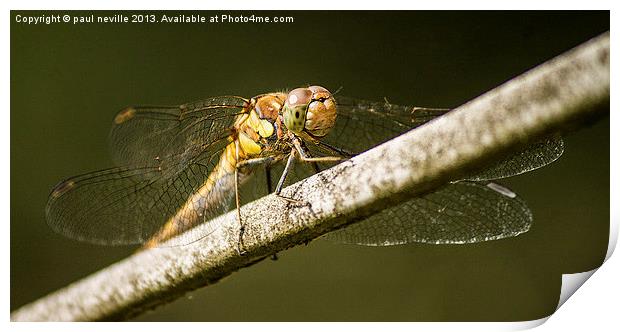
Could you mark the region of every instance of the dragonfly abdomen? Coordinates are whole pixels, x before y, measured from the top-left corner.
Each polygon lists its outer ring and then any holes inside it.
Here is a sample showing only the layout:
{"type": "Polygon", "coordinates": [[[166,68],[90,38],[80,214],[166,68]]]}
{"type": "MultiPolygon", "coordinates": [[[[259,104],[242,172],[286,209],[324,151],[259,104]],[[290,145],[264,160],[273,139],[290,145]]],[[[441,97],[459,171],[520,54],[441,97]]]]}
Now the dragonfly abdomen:
{"type": "MultiPolygon", "coordinates": [[[[218,162],[200,188],[194,192],[178,210],[176,214],[170,218],[158,232],[145,243],[144,248],[158,247],[162,242],[189,231],[197,225],[213,218],[226,210],[232,197],[235,193],[235,170],[239,162],[259,156],[264,150],[266,139],[274,134],[273,124],[269,120],[259,118],[253,109],[249,113],[240,115],[236,122],[236,134],[231,135],[229,143],[221,154],[218,162]]],[[[244,181],[253,170],[249,168],[239,169],[239,181],[244,181]]],[[[194,242],[184,238],[183,243],[194,242]]]]}
{"type": "MultiPolygon", "coordinates": [[[[218,162],[201,187],[197,189],[177,211],[175,215],[170,218],[158,232],[154,235],[144,244],[144,248],[151,248],[160,246],[161,243],[189,231],[195,226],[220,214],[226,210],[234,194],[235,186],[234,182],[235,170],[237,162],[235,157],[236,153],[236,142],[234,141],[227,145],[222,153],[218,162]]],[[[203,234],[195,239],[184,239],[179,242],[186,243],[192,242],[208,234],[203,234]]],[[[191,233],[186,237],[192,237],[191,233]]]]}

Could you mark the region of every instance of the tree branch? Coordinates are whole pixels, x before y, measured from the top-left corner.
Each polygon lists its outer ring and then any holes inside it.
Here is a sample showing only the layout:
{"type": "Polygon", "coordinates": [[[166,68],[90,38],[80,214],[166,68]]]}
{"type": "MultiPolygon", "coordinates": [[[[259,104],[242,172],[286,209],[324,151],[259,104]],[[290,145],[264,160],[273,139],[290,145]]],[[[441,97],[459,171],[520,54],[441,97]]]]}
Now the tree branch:
{"type": "Polygon", "coordinates": [[[609,99],[609,32],[555,58],[469,102],[444,116],[351,159],[285,189],[283,195],[302,199],[309,204],[296,206],[270,195],[242,207],[241,213],[246,226],[244,244],[248,254],[242,257],[236,252],[239,227],[234,211],[218,218],[223,225],[202,241],[186,246],[154,249],[137,253],[94,274],[10,313],[12,321],[64,320],[116,320],[131,317],[163,303],[174,300],[188,291],[214,283],[235,271],[295,245],[308,242],[332,230],[357,221],[384,209],[438,188],[449,181],[481,169],[486,165],[549,133],[579,125],[585,119],[606,112],[609,99]]]}

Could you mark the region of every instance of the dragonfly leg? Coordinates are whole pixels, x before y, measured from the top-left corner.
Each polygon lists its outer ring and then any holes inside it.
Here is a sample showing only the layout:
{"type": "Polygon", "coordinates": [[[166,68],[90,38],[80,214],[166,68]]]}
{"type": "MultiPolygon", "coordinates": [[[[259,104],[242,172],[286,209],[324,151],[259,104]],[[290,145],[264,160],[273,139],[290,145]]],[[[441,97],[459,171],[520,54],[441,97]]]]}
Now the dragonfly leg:
{"type": "Polygon", "coordinates": [[[315,174],[317,174],[321,172],[321,169],[318,163],[316,162],[312,162],[312,165],[315,172],[315,174]]]}
{"type": "MultiPolygon", "coordinates": [[[[238,247],[237,249],[240,255],[243,255],[247,253],[243,247],[243,237],[245,230],[245,225],[242,220],[240,212],[239,182],[239,170],[245,167],[258,165],[263,164],[268,164],[272,162],[276,161],[276,158],[270,157],[262,157],[258,158],[249,159],[237,162],[235,168],[235,198],[237,218],[239,222],[240,227],[238,243],[238,247]]],[[[235,156],[236,160],[239,160],[239,146],[240,145],[236,144],[235,149],[235,156]]]]}
{"type": "Polygon", "coordinates": [[[276,161],[276,158],[272,157],[258,157],[260,158],[246,159],[248,160],[239,161],[236,166],[237,168],[241,168],[249,166],[255,166],[261,164],[270,163],[276,161]]]}
{"type": "Polygon", "coordinates": [[[356,154],[352,152],[331,145],[321,141],[318,140],[314,143],[316,144],[320,147],[333,153],[336,153],[346,158],[349,158],[355,156],[356,154]]]}
{"type": "Polygon", "coordinates": [[[342,157],[336,156],[313,157],[306,154],[301,154],[300,152],[300,160],[307,162],[315,163],[315,164],[319,162],[336,162],[341,161],[347,159],[342,157]]]}
{"type": "Polygon", "coordinates": [[[271,172],[271,166],[267,165],[265,168],[265,175],[266,179],[267,191],[268,194],[272,193],[272,189],[271,172]]]}
{"type": "MultiPolygon", "coordinates": [[[[265,173],[267,188],[267,192],[268,194],[272,193],[272,186],[271,171],[271,167],[268,163],[265,168],[265,173]]],[[[278,260],[278,257],[276,253],[275,253],[271,255],[271,260],[274,261],[278,260]]]]}
{"type": "Polygon", "coordinates": [[[314,157],[310,156],[305,150],[298,139],[293,139],[294,147],[296,147],[292,150],[298,152],[300,156],[300,160],[304,161],[305,162],[335,162],[340,161],[346,159],[346,158],[338,156],[334,156],[314,157]]]}
{"type": "MultiPolygon", "coordinates": [[[[245,226],[241,218],[240,209],[239,186],[239,168],[241,163],[237,163],[235,169],[234,183],[235,185],[235,195],[236,211],[237,217],[240,227],[239,232],[239,236],[237,245],[237,249],[238,253],[242,256],[247,253],[243,247],[243,237],[245,230],[245,226]]],[[[235,156],[236,160],[239,160],[239,145],[235,143],[235,156]]]]}
{"type": "Polygon", "coordinates": [[[310,157],[306,158],[304,157],[300,157],[301,160],[305,162],[310,162],[314,163],[323,162],[336,162],[344,160],[346,158],[331,156],[326,156],[322,157],[310,157]]]}
{"type": "Polygon", "coordinates": [[[293,164],[293,162],[295,158],[295,150],[293,149],[290,154],[285,167],[276,187],[274,194],[276,196],[286,201],[293,203],[300,203],[300,201],[298,200],[281,195],[281,191],[283,187],[286,178],[293,164]]]}
{"type": "Polygon", "coordinates": [[[417,110],[417,112],[424,111],[445,112],[448,112],[452,109],[446,108],[438,108],[420,107],[413,107],[411,113],[415,113],[417,110]]]}
{"type": "MultiPolygon", "coordinates": [[[[306,142],[310,142],[314,144],[319,148],[325,152],[332,154],[336,154],[341,156],[345,158],[350,158],[356,155],[356,153],[351,152],[347,150],[331,145],[318,139],[312,137],[302,132],[299,136],[306,142]]],[[[295,144],[296,148],[305,150],[299,140],[296,136],[293,137],[293,143],[295,144]]]]}

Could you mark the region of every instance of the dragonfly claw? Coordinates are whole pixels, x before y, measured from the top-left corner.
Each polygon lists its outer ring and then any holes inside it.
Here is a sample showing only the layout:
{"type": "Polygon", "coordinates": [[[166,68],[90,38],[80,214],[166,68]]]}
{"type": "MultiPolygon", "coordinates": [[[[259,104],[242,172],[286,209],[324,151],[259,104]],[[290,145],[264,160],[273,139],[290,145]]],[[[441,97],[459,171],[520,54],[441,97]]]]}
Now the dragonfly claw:
{"type": "Polygon", "coordinates": [[[240,256],[244,256],[248,253],[247,252],[243,247],[243,237],[245,230],[245,226],[242,224],[239,231],[239,237],[237,243],[237,251],[240,256]]]}
{"type": "Polygon", "coordinates": [[[284,196],[279,194],[275,194],[275,196],[289,203],[294,203],[292,204],[299,205],[310,206],[310,203],[306,201],[302,200],[300,200],[284,196]]]}
{"type": "Polygon", "coordinates": [[[241,249],[241,245],[238,245],[237,247],[237,251],[240,256],[244,256],[247,255],[248,252],[242,248],[241,249]]]}
{"type": "Polygon", "coordinates": [[[299,204],[303,202],[303,201],[288,197],[276,194],[276,198],[277,197],[285,201],[290,203],[299,204]]]}

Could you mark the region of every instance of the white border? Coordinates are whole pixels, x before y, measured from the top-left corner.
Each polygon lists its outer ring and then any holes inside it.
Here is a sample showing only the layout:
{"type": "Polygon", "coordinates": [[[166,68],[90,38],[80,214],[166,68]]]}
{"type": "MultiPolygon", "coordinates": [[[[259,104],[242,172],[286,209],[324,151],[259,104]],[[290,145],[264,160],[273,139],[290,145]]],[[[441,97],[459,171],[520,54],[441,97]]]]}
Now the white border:
{"type": "Polygon", "coordinates": [[[259,1],[251,0],[211,1],[189,0],[164,1],[160,0],[149,1],[143,0],[132,1],[116,0],[89,2],[74,0],[56,0],[51,6],[49,1],[37,0],[29,0],[25,1],[15,1],[11,4],[5,4],[8,8],[21,10],[30,9],[57,9],[90,10],[102,9],[117,10],[147,9],[194,10],[220,9],[241,10],[281,10],[285,9],[302,10],[401,10],[405,9],[418,10],[510,10],[521,9],[544,10],[591,10],[595,9],[606,10],[613,8],[614,0],[593,0],[587,1],[565,0],[560,3],[552,0],[506,0],[502,1],[482,0],[472,0],[468,1],[456,0],[413,1],[406,2],[397,0],[359,0],[354,3],[338,2],[331,0],[296,1],[292,0],[263,0],[259,1]]]}
{"type": "MultiPolygon", "coordinates": [[[[616,172],[612,171],[610,184],[612,229],[607,262],[562,306],[548,319],[518,324],[502,323],[399,323],[377,324],[373,323],[347,324],[346,328],[361,330],[375,330],[379,328],[409,331],[413,329],[436,331],[454,330],[463,331],[491,331],[533,327],[546,321],[538,330],[545,331],[561,331],[581,329],[608,330],[608,326],[615,326],[617,322],[619,266],[618,258],[610,257],[616,242],[620,216],[619,197],[620,179],[616,172]]],[[[2,55],[2,99],[4,106],[1,134],[1,155],[9,157],[10,141],[9,60],[9,10],[42,9],[236,9],[256,10],[277,9],[352,9],[344,4],[335,4],[333,0],[293,1],[283,1],[263,0],[259,1],[241,0],[216,3],[196,0],[156,1],[139,1],[113,0],[98,2],[90,2],[70,0],[54,1],[52,6],[47,1],[2,1],[3,13],[1,31],[3,49],[2,55]]],[[[579,10],[592,9],[611,10],[611,25],[613,30],[615,16],[615,1],[590,0],[586,2],[582,1],[525,0],[517,1],[483,1],[479,0],[461,1],[457,0],[447,1],[435,0],[404,3],[396,0],[355,1],[355,9],[464,9],[468,10],[481,9],[505,10],[510,9],[568,9],[579,10]]],[[[32,330],[37,329],[71,331],[107,331],[111,326],[107,324],[57,324],[9,323],[9,272],[2,274],[3,297],[2,309],[6,316],[7,327],[19,330],[32,330]]],[[[3,266],[8,266],[10,261],[9,244],[10,237],[9,220],[10,164],[7,157],[2,161],[2,205],[4,213],[4,231],[3,266]]],[[[252,331],[314,331],[318,328],[342,330],[346,326],[336,323],[262,323],[252,325],[252,331]]],[[[189,331],[204,331],[206,323],[186,323],[182,325],[169,323],[114,324],[115,329],[143,328],[155,331],[169,331],[174,327],[189,331]]],[[[611,112],[611,170],[619,169],[618,149],[620,136],[618,129],[619,112],[611,112]]],[[[210,323],[208,328],[215,331],[236,328],[248,328],[247,323],[210,323]]],[[[616,76],[617,52],[611,51],[612,73],[612,91],[618,90],[613,81],[616,76]]],[[[618,44],[616,34],[611,33],[612,49],[618,44]]],[[[612,98],[611,109],[617,110],[618,103],[612,98]]]]}

